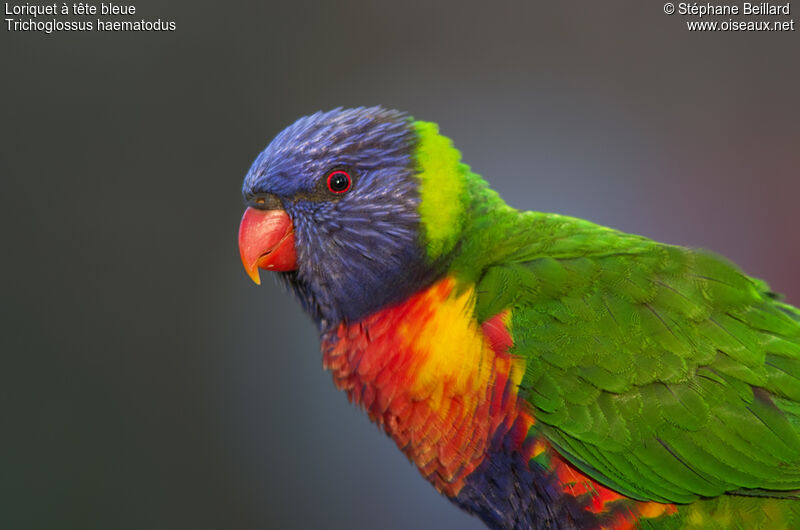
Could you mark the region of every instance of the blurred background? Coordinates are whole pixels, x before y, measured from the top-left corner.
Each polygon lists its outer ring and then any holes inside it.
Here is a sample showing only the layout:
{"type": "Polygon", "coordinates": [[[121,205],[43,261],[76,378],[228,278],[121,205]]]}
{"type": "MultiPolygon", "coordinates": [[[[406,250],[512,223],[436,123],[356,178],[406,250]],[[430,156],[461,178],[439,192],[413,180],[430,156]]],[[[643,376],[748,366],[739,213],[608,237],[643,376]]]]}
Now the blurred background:
{"type": "Polygon", "coordinates": [[[0,31],[1,103],[0,211],[2,236],[0,328],[0,459],[0,528],[108,529],[241,528],[482,528],[438,495],[387,438],[338,392],[322,369],[315,329],[292,299],[267,278],[259,289],[244,275],[235,238],[241,213],[240,184],[252,160],[276,133],[302,115],[332,107],[382,104],[440,124],[472,165],[515,207],[569,214],[671,243],[705,247],[722,253],[800,305],[800,182],[799,33],[687,32],[683,16],[665,16],[661,3],[621,1],[555,3],[424,2],[419,4],[380,1],[227,3],[191,1],[136,2],[136,19],[176,21],[174,33],[52,33],[0,31]]]}

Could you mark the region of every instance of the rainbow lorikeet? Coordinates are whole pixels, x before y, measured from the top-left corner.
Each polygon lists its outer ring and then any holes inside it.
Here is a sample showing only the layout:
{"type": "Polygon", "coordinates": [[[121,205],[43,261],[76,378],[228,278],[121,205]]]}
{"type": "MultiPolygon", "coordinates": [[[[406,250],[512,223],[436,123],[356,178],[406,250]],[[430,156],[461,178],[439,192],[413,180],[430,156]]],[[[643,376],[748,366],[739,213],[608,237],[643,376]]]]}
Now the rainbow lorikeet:
{"type": "Polygon", "coordinates": [[[747,276],[725,259],[704,251],[663,244],[562,215],[518,211],[510,207],[462,162],[458,152],[433,123],[416,121],[401,112],[375,107],[332,111],[304,117],[280,133],[255,160],[242,185],[246,208],[239,230],[240,254],[248,274],[258,284],[259,268],[275,271],[319,327],[324,365],[336,382],[395,442],[438,491],[494,528],[800,528],[800,310],[784,303],[764,282],[747,276]]]}

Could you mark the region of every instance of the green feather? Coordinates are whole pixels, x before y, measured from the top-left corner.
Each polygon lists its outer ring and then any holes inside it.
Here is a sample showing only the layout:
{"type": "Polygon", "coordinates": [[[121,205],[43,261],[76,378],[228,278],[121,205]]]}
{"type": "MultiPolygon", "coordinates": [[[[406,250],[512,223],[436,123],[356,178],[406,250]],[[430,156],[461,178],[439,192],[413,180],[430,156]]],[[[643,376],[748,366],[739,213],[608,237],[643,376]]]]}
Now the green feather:
{"type": "MultiPolygon", "coordinates": [[[[791,504],[800,487],[800,310],[781,302],[763,281],[748,277],[729,261],[710,252],[668,245],[557,214],[517,211],[507,206],[480,178],[458,162],[457,152],[445,159],[459,180],[460,195],[445,202],[427,178],[423,221],[429,253],[435,257],[452,246],[448,270],[463,285],[476,285],[476,317],[479,323],[508,309],[511,313],[512,354],[526,363],[520,389],[536,419],[533,435],[544,436],[567,461],[598,482],[633,499],[687,504],[678,518],[638,521],[642,527],[678,524],[696,528],[719,528],[738,524],[748,527],[776,528],[800,522],[800,503],[791,504]],[[450,214],[458,223],[446,229],[432,227],[435,219],[450,214]],[[455,232],[461,232],[457,244],[451,244],[455,232]]],[[[539,456],[536,462],[547,467],[547,456],[539,456]]],[[[441,181],[449,190],[452,178],[441,181]]]]}
{"type": "MultiPolygon", "coordinates": [[[[495,211],[500,224],[482,226],[495,234],[481,237],[482,254],[494,256],[495,262],[486,264],[477,282],[477,315],[480,321],[509,308],[512,313],[513,353],[526,359],[526,372],[521,384],[545,435],[567,459],[595,479],[634,498],[678,502],[685,502],[745,489],[782,491],[800,489],[800,404],[800,322],[796,310],[776,300],[764,283],[749,278],[727,261],[707,252],[665,245],[562,216],[532,213],[520,214],[504,207],[495,211]]],[[[474,259],[463,275],[474,274],[474,259]]],[[[458,259],[452,272],[460,274],[458,259]]]]}

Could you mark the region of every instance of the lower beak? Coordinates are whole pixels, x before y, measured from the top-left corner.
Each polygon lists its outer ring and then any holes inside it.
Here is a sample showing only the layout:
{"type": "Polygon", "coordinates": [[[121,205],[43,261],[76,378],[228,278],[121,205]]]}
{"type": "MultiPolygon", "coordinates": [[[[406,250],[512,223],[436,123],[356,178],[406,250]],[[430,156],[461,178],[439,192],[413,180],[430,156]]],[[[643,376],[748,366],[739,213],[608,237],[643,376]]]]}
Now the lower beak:
{"type": "Polygon", "coordinates": [[[297,269],[293,224],[286,212],[282,210],[264,210],[248,207],[245,211],[240,224],[238,238],[240,253],[243,264],[247,273],[256,284],[261,284],[258,269],[278,271],[289,271],[297,269]]]}

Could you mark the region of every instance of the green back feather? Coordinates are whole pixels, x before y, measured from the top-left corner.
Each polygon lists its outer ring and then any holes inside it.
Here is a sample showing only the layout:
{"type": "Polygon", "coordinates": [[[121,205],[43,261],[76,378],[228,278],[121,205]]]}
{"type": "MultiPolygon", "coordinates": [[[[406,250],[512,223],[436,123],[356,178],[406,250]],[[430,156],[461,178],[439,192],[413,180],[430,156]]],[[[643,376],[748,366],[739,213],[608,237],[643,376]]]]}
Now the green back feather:
{"type": "MultiPolygon", "coordinates": [[[[508,308],[512,311],[513,354],[525,359],[527,367],[521,386],[537,420],[536,430],[573,464],[598,481],[634,499],[684,503],[728,493],[757,496],[794,497],[800,488],[800,311],[777,300],[764,282],[748,277],[723,258],[707,252],[662,244],[561,215],[517,211],[507,206],[482,180],[458,162],[458,154],[449,143],[438,143],[451,170],[437,171],[462,180],[460,187],[444,177],[446,188],[459,194],[449,201],[431,190],[431,180],[423,180],[423,204],[431,207],[423,217],[434,254],[453,249],[450,272],[466,284],[477,283],[476,317],[482,321],[508,308]],[[430,228],[448,218],[457,220],[447,230],[430,228]]],[[[422,134],[437,135],[434,128],[422,134]]]]}
{"type": "Polygon", "coordinates": [[[773,490],[774,494],[800,488],[800,437],[798,433],[800,386],[800,322],[796,310],[775,300],[764,283],[747,277],[724,259],[705,252],[665,245],[558,216],[520,214],[527,240],[516,241],[517,253],[486,269],[478,284],[478,318],[485,318],[506,307],[512,310],[513,353],[526,358],[527,370],[521,385],[539,423],[537,428],[575,465],[594,478],[635,499],[684,502],[740,490],[773,490]]]}
{"type": "Polygon", "coordinates": [[[542,214],[517,214],[516,241],[502,240],[516,251],[484,270],[478,284],[477,318],[484,319],[504,309],[512,309],[513,354],[526,358],[527,369],[522,386],[542,432],[564,456],[588,475],[635,499],[684,502],[740,490],[772,490],[775,495],[800,488],[800,406],[800,319],[795,309],[775,300],[764,283],[747,277],[724,259],[705,252],[664,245],[564,217],[542,214]]]}

